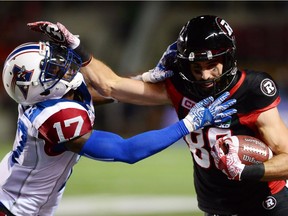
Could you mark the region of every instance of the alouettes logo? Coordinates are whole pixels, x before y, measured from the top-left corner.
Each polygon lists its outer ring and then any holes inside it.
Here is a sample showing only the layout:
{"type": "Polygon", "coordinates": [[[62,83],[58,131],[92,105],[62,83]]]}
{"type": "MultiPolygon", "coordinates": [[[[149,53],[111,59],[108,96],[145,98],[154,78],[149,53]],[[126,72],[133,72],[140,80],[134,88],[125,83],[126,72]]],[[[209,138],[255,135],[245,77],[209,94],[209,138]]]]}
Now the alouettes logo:
{"type": "Polygon", "coordinates": [[[15,64],[12,70],[13,76],[11,84],[12,90],[13,88],[15,92],[15,87],[17,83],[17,85],[21,91],[25,99],[27,98],[27,95],[29,87],[28,85],[24,85],[24,83],[21,86],[21,82],[28,82],[31,81],[31,80],[34,70],[29,71],[27,70],[26,70],[25,66],[19,67],[19,66],[15,64]]]}

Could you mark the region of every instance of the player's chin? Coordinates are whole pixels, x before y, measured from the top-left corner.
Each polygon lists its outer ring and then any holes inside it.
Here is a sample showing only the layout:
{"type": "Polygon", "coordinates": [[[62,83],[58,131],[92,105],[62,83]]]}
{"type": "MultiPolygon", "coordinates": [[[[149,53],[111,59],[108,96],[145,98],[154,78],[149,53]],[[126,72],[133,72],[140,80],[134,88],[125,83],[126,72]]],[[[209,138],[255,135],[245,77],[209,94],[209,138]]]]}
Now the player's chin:
{"type": "Polygon", "coordinates": [[[215,85],[211,84],[202,84],[199,86],[200,88],[203,92],[208,92],[206,93],[212,92],[214,88],[212,87],[215,85]]]}

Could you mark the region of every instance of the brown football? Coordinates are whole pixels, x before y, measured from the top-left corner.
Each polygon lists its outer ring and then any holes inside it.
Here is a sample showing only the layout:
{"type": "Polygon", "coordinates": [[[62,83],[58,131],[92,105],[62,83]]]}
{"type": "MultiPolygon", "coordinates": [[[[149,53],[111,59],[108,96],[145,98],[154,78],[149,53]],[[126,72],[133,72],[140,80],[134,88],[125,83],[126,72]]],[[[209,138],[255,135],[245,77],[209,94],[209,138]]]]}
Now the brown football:
{"type": "MultiPolygon", "coordinates": [[[[254,137],[245,135],[236,135],[226,138],[228,139],[232,138],[231,139],[233,143],[239,143],[238,155],[243,164],[244,164],[248,165],[261,163],[266,161],[271,158],[272,158],[273,154],[270,148],[264,143],[260,140],[254,137]]],[[[227,153],[229,147],[229,143],[227,146],[224,142],[221,146],[222,150],[223,149],[224,153],[227,153]]]]}

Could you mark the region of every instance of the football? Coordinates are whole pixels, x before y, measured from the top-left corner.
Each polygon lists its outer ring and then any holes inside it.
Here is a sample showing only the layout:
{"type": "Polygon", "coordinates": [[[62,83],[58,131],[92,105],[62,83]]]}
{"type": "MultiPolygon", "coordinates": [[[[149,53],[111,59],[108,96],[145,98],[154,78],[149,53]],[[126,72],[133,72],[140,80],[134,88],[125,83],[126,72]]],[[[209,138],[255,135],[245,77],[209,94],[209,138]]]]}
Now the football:
{"type": "Polygon", "coordinates": [[[264,143],[260,140],[254,137],[245,135],[236,135],[230,137],[224,138],[224,142],[220,144],[220,148],[223,150],[225,154],[228,152],[229,144],[230,140],[231,141],[239,146],[238,153],[238,155],[242,163],[246,165],[256,164],[264,162],[273,157],[273,153],[269,147],[264,143]]]}

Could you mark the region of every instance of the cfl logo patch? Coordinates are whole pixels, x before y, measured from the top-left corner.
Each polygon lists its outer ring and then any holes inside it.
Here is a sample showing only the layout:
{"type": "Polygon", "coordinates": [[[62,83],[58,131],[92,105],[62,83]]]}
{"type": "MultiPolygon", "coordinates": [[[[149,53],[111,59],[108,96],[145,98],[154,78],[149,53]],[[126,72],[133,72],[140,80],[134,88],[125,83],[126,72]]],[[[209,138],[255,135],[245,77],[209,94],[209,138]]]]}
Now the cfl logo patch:
{"type": "Polygon", "coordinates": [[[260,86],[262,93],[266,95],[267,96],[274,96],[276,94],[277,90],[275,83],[270,79],[267,78],[263,80],[262,81],[260,85],[260,86]]]}
{"type": "Polygon", "coordinates": [[[267,199],[263,201],[262,204],[265,209],[270,210],[272,209],[276,206],[277,202],[276,200],[273,196],[269,196],[266,198],[267,199]]]}
{"type": "Polygon", "coordinates": [[[186,108],[190,110],[196,103],[193,101],[185,97],[184,97],[182,101],[181,106],[186,108]]]}

